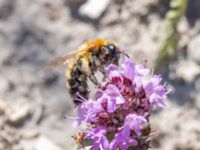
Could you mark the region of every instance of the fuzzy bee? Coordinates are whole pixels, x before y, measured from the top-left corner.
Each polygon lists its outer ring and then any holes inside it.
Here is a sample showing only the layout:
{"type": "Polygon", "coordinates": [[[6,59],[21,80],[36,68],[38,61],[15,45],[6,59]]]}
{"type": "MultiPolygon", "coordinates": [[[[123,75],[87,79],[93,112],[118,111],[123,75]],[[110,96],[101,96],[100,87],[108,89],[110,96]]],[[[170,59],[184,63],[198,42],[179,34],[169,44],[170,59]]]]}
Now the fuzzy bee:
{"type": "Polygon", "coordinates": [[[120,53],[121,53],[118,47],[113,42],[109,42],[103,39],[94,39],[96,40],[92,40],[85,43],[77,50],[60,58],[57,59],[48,65],[47,67],[53,67],[62,64],[67,64],[66,77],[67,75],[67,85],[69,88],[69,92],[73,100],[76,105],[80,104],[81,102],[82,101],[78,100],[77,93],[83,97],[87,99],[88,97],[88,92],[89,94],[87,81],[88,77],[95,85],[99,84],[95,76],[95,71],[99,71],[103,73],[105,72],[105,67],[109,65],[110,64],[116,64],[117,66],[120,57],[120,53]]]}

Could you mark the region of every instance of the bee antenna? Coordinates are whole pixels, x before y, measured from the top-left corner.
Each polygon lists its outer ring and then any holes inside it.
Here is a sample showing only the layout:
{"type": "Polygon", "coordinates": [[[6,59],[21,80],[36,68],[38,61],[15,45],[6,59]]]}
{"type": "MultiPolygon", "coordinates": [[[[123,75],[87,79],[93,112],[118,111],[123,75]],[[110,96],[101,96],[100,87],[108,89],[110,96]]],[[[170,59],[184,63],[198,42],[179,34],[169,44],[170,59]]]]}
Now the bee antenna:
{"type": "Polygon", "coordinates": [[[126,53],[124,49],[121,49],[118,51],[128,58],[130,58],[130,56],[126,53]]]}
{"type": "Polygon", "coordinates": [[[127,53],[126,53],[124,49],[120,49],[119,51],[122,55],[122,62],[125,62],[125,56],[128,58],[130,58],[127,53]]]}

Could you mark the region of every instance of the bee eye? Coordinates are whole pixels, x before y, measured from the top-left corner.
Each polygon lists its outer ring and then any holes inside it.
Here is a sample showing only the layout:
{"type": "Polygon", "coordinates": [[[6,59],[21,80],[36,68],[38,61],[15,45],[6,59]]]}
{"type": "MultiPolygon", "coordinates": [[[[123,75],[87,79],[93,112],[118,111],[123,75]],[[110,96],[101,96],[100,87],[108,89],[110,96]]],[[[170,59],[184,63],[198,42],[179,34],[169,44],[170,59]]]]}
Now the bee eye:
{"type": "Polygon", "coordinates": [[[116,47],[114,45],[110,45],[108,46],[109,52],[112,56],[113,55],[116,53],[116,47]]]}

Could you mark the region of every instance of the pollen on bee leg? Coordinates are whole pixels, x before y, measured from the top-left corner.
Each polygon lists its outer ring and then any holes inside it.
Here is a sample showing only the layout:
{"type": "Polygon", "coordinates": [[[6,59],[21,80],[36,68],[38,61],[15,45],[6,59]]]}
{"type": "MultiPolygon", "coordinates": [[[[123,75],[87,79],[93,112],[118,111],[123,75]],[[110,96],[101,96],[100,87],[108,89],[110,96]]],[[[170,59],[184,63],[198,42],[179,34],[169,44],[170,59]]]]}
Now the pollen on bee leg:
{"type": "Polygon", "coordinates": [[[97,66],[97,67],[101,65],[99,58],[97,56],[93,56],[92,55],[95,66],[97,66]]]}

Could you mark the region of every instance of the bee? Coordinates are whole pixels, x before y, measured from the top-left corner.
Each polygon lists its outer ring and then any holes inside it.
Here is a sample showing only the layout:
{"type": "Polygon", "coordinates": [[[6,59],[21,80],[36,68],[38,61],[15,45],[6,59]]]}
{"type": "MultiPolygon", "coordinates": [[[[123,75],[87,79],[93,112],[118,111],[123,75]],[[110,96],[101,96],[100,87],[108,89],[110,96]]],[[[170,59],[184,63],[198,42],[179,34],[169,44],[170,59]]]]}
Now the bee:
{"type": "Polygon", "coordinates": [[[69,92],[75,104],[77,105],[81,103],[80,98],[77,97],[77,93],[82,96],[82,97],[87,99],[89,93],[87,79],[89,78],[95,85],[99,84],[95,76],[95,72],[98,71],[105,73],[105,67],[109,65],[110,64],[114,64],[118,65],[119,60],[121,51],[120,50],[116,45],[115,43],[106,41],[107,40],[101,39],[94,39],[96,40],[92,40],[85,43],[75,51],[62,57],[57,59],[48,65],[47,67],[53,67],[62,64],[67,64],[66,77],[67,75],[67,87],[69,88],[69,92]]]}

